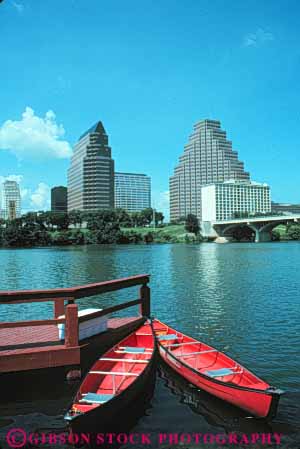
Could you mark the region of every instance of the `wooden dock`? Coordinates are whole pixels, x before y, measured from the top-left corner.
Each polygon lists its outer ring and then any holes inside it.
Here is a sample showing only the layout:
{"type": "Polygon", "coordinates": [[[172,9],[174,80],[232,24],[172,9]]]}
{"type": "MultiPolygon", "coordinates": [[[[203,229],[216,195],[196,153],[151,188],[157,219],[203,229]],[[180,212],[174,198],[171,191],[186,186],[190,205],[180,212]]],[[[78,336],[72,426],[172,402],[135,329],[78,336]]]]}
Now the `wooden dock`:
{"type": "Polygon", "coordinates": [[[141,275],[132,277],[93,284],[62,289],[17,291],[0,291],[0,304],[16,304],[51,301],[54,305],[53,319],[13,322],[0,322],[0,379],[18,373],[36,373],[41,374],[47,370],[47,374],[54,368],[64,368],[65,378],[79,377],[93,362],[96,357],[138,327],[150,314],[150,292],[148,275],[141,275]],[[77,301],[83,298],[132,287],[139,286],[139,295],[137,299],[110,307],[79,318],[77,301]],[[108,328],[106,332],[79,341],[79,324],[89,319],[94,319],[102,316],[108,317],[108,328]],[[123,318],[109,318],[110,314],[134,306],[139,306],[139,313],[135,316],[131,316],[123,318]],[[65,340],[59,340],[58,324],[65,324],[65,340]],[[57,318],[63,315],[65,318],[57,318]]]}

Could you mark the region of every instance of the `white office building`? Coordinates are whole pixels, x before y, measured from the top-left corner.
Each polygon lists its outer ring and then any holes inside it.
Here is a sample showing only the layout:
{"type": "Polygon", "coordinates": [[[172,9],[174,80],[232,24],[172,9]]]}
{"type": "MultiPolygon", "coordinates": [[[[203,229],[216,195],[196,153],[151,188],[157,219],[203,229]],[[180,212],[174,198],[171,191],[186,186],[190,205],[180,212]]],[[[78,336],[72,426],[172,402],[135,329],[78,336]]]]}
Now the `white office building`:
{"type": "Polygon", "coordinates": [[[115,172],[115,207],[124,209],[128,212],[139,212],[147,208],[151,208],[151,178],[145,174],[125,173],[115,172]]]}
{"type": "Polygon", "coordinates": [[[8,180],[3,183],[2,188],[2,210],[3,210],[2,214],[4,219],[12,220],[21,216],[21,198],[19,184],[15,181],[8,180]]]}
{"type": "Polygon", "coordinates": [[[254,182],[229,180],[224,182],[210,184],[201,187],[202,205],[202,222],[224,220],[234,218],[239,214],[244,213],[251,215],[258,213],[267,213],[271,211],[270,187],[266,184],[262,184],[254,182]]]}

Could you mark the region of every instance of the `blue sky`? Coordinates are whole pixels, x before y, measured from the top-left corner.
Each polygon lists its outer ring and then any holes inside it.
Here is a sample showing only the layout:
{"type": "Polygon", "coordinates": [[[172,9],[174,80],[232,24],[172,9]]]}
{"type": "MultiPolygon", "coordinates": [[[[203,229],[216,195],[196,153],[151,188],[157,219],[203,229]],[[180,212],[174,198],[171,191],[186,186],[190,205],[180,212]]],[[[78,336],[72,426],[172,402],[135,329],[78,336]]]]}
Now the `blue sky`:
{"type": "Polygon", "coordinates": [[[253,180],[270,183],[274,201],[300,203],[299,151],[300,99],[300,29],[299,25],[300,5],[298,1],[266,1],[245,0],[241,1],[163,0],[128,1],[78,0],[4,0],[0,5],[0,177],[18,176],[21,181],[24,209],[38,209],[49,206],[49,188],[55,185],[65,185],[71,147],[85,130],[98,120],[102,121],[108,134],[117,171],[143,172],[151,176],[155,205],[167,213],[168,180],[196,121],[205,118],[219,119],[253,180]]]}

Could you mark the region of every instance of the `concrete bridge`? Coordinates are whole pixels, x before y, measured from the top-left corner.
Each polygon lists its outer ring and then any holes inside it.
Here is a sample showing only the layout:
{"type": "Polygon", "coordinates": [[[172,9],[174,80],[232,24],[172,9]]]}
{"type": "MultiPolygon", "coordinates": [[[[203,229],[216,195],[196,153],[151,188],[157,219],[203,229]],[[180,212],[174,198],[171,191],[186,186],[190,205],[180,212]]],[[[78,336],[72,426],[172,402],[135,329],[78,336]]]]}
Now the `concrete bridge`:
{"type": "Polygon", "coordinates": [[[281,224],[285,225],[293,223],[300,223],[300,215],[289,214],[291,215],[273,216],[266,216],[232,219],[224,220],[222,221],[202,222],[201,227],[203,237],[215,237],[217,240],[225,242],[231,240],[233,231],[238,228],[247,228],[253,231],[255,238],[254,242],[264,242],[271,241],[271,231],[277,226],[281,224]]]}

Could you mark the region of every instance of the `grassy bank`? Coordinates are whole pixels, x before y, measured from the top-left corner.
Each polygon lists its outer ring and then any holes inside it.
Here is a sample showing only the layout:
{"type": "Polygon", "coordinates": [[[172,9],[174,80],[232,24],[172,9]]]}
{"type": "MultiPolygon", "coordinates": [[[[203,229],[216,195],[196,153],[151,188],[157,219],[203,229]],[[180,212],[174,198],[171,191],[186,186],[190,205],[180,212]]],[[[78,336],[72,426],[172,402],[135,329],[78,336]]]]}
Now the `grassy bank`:
{"type": "Polygon", "coordinates": [[[184,225],[169,225],[162,227],[145,227],[125,228],[121,228],[123,233],[129,235],[133,232],[139,235],[144,242],[146,236],[150,234],[153,238],[153,243],[183,243],[196,241],[195,235],[191,233],[186,233],[184,225]]]}

